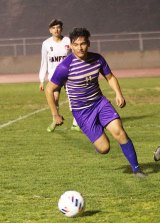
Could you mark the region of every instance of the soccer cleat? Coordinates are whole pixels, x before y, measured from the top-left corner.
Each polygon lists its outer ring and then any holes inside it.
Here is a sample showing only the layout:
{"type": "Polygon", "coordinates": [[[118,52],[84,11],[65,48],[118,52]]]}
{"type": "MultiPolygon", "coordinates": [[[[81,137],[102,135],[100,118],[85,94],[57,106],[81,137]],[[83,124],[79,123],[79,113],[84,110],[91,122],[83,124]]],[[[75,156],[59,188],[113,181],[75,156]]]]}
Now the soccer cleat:
{"type": "Polygon", "coordinates": [[[158,146],[158,147],[154,153],[154,159],[155,161],[159,161],[160,159],[160,146],[158,146]]]}
{"type": "Polygon", "coordinates": [[[138,178],[143,178],[147,176],[147,175],[140,170],[136,172],[134,172],[134,176],[138,178]]]}
{"type": "Polygon", "coordinates": [[[76,131],[80,132],[81,130],[79,126],[77,125],[78,126],[72,125],[71,128],[72,131],[76,131]]]}
{"type": "Polygon", "coordinates": [[[56,127],[56,123],[54,121],[48,126],[47,131],[48,132],[53,132],[54,131],[56,127]]]}

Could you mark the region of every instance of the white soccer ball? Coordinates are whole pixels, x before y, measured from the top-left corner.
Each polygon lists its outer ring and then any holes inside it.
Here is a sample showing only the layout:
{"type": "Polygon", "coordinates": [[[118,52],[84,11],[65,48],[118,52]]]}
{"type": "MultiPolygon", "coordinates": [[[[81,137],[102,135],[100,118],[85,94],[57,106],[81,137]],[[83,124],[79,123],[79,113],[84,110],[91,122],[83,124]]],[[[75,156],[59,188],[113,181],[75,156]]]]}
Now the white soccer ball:
{"type": "Polygon", "coordinates": [[[62,194],[58,202],[58,206],[59,210],[66,216],[69,217],[73,217],[80,214],[83,211],[84,207],[84,199],[81,194],[82,193],[80,193],[76,191],[67,191],[63,194],[62,194]]]}

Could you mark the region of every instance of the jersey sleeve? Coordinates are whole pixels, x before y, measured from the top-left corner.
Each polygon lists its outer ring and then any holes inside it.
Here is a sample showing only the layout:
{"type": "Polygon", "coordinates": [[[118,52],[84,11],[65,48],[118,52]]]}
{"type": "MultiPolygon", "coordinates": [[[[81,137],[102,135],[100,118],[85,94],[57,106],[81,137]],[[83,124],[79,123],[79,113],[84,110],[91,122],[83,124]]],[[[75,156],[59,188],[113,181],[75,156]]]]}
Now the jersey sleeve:
{"type": "Polygon", "coordinates": [[[100,55],[99,61],[101,65],[100,69],[100,73],[104,76],[105,76],[111,73],[111,70],[105,59],[101,56],[100,55]]]}
{"type": "Polygon", "coordinates": [[[45,78],[48,68],[48,62],[47,51],[44,43],[42,44],[41,55],[41,64],[39,74],[39,79],[42,84],[45,80],[45,78]]]}
{"type": "Polygon", "coordinates": [[[71,41],[70,43],[70,38],[68,37],[64,37],[65,39],[66,47],[68,47],[68,51],[67,55],[71,54],[72,52],[71,48],[70,47],[71,41]]]}
{"type": "Polygon", "coordinates": [[[67,80],[68,74],[68,69],[65,65],[65,64],[62,63],[58,65],[55,71],[50,80],[50,81],[59,86],[63,86],[67,80]]]}

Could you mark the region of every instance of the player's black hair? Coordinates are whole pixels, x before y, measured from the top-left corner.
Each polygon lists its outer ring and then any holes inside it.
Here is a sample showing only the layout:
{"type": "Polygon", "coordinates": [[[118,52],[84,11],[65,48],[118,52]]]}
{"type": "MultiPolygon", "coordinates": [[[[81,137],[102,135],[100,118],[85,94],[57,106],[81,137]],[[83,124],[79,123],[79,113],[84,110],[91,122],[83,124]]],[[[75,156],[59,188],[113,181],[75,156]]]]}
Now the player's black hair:
{"type": "Polygon", "coordinates": [[[85,28],[74,28],[72,32],[70,33],[69,34],[70,39],[71,43],[75,41],[78,37],[85,37],[85,38],[89,43],[90,32],[85,28]]]}
{"type": "Polygon", "coordinates": [[[61,29],[63,26],[63,22],[59,20],[56,19],[52,20],[49,24],[49,28],[50,28],[56,25],[60,25],[61,29]]]}

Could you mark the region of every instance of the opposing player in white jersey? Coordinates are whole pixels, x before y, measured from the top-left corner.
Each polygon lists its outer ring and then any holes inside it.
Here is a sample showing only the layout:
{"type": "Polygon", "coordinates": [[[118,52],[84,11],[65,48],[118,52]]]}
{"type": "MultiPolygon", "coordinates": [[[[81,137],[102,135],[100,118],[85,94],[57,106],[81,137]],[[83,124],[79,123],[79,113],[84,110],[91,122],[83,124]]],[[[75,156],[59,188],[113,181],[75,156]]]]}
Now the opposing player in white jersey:
{"type": "MultiPolygon", "coordinates": [[[[62,62],[65,57],[70,53],[71,53],[70,46],[70,40],[67,36],[62,36],[63,25],[62,21],[55,19],[50,22],[49,27],[49,32],[50,32],[52,36],[44,41],[42,44],[41,57],[41,64],[39,74],[40,85],[39,86],[40,91],[44,91],[44,84],[46,77],[47,73],[48,75],[48,81],[51,78],[57,66],[61,62],[62,62]]],[[[57,108],[58,106],[59,108],[59,102],[60,88],[58,89],[53,92],[57,108]]],[[[54,130],[56,126],[55,120],[53,118],[53,122],[47,129],[47,131],[50,132],[54,131],[54,130]]],[[[79,130],[79,128],[75,121],[75,130],[79,130]]],[[[74,130],[74,127],[72,127],[72,130],[74,130]]],[[[73,123],[74,125],[74,120],[73,123]]]]}

